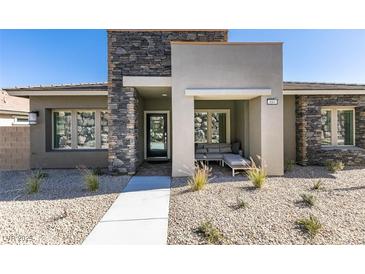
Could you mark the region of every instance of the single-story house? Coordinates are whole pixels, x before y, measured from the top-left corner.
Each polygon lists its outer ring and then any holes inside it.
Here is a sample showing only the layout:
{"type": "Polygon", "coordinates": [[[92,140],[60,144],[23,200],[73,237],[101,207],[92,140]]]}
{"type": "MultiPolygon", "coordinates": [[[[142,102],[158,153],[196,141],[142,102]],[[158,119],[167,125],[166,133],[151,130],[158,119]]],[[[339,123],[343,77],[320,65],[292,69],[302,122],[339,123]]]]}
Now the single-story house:
{"type": "Polygon", "coordinates": [[[348,165],[365,165],[365,85],[316,83],[283,82],[283,62],[282,43],[227,43],[227,30],[108,30],[108,83],[101,83],[5,89],[10,95],[30,98],[30,112],[37,115],[37,120],[31,127],[31,168],[70,168],[80,165],[95,167],[108,167],[110,171],[134,174],[144,161],[170,160],[172,164],[172,176],[185,176],[192,173],[198,149],[204,149],[204,144],[213,144],[210,149],[218,153],[223,145],[226,150],[228,144],[234,144],[246,158],[260,156],[266,166],[269,175],[283,175],[285,162],[292,161],[305,165],[322,164],[329,160],[339,159],[348,165]]]}
{"type": "Polygon", "coordinates": [[[5,91],[0,89],[0,127],[3,126],[28,125],[29,100],[30,99],[12,96],[11,96],[5,91]]]}

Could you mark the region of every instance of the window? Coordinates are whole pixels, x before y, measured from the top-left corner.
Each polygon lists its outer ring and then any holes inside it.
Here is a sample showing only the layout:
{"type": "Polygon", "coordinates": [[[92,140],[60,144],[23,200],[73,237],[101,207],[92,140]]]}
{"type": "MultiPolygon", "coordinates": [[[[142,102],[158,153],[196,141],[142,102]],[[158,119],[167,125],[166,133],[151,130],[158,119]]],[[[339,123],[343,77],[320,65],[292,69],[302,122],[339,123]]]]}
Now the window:
{"type": "Polygon", "coordinates": [[[53,149],[104,149],[108,148],[108,135],[107,112],[103,110],[53,110],[53,149]]]}
{"type": "Polygon", "coordinates": [[[321,113],[322,132],[322,136],[321,141],[322,139],[322,145],[330,145],[332,141],[331,134],[331,110],[322,110],[321,113]]]}
{"type": "Polygon", "coordinates": [[[195,143],[225,143],[230,141],[230,130],[229,126],[230,124],[230,119],[229,110],[196,110],[194,117],[195,139],[195,143]]]}
{"type": "Polygon", "coordinates": [[[18,117],[14,117],[14,120],[13,125],[28,125],[29,123],[28,117],[24,117],[20,116],[18,117]]]}
{"type": "Polygon", "coordinates": [[[346,107],[327,107],[321,109],[321,123],[322,127],[321,138],[321,145],[333,145],[337,146],[348,145],[355,145],[354,138],[355,134],[354,133],[354,109],[346,107]]]}
{"type": "Polygon", "coordinates": [[[195,126],[195,142],[198,143],[207,143],[208,141],[208,113],[206,112],[195,112],[194,123],[195,123],[194,128],[195,126]]]}
{"type": "Polygon", "coordinates": [[[61,149],[71,149],[72,147],[71,136],[72,135],[71,130],[71,112],[67,111],[59,111],[53,113],[54,137],[54,148],[61,149]]]}
{"type": "Polygon", "coordinates": [[[80,112],[77,112],[77,147],[80,148],[96,148],[95,129],[95,112],[91,111],[84,111],[80,112]]]}

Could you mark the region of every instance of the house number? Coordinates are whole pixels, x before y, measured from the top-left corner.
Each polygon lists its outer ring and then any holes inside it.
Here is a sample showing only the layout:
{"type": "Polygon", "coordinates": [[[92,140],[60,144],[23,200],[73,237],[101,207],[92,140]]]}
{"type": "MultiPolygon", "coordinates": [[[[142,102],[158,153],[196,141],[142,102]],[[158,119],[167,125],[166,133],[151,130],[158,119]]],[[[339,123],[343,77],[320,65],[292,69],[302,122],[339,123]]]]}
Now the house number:
{"type": "Polygon", "coordinates": [[[267,104],[270,105],[277,105],[278,103],[278,99],[274,98],[268,98],[267,100],[267,104]]]}

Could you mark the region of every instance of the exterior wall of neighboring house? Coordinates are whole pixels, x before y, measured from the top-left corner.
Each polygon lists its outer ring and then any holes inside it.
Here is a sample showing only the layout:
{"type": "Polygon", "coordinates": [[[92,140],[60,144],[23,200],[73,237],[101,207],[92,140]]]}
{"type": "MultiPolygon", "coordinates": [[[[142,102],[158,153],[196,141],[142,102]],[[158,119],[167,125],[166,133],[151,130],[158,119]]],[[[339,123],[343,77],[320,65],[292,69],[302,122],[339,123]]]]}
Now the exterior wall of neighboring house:
{"type": "Polygon", "coordinates": [[[365,165],[365,95],[320,95],[314,96],[296,95],[296,122],[297,162],[304,165],[322,165],[331,160],[339,160],[343,162],[347,165],[365,165]],[[355,108],[355,146],[328,146],[326,147],[321,145],[321,108],[329,106],[349,106],[355,108]]]}
{"type": "Polygon", "coordinates": [[[0,126],[10,126],[22,124],[26,124],[20,121],[28,118],[29,106],[29,100],[25,98],[22,98],[8,95],[7,91],[0,90],[0,126]]]}
{"type": "Polygon", "coordinates": [[[285,163],[291,161],[295,162],[296,160],[296,117],[295,100],[295,96],[293,95],[285,95],[284,98],[284,159],[285,163]]]}
{"type": "Polygon", "coordinates": [[[170,41],[227,41],[227,30],[173,31],[114,31],[112,30],[108,32],[108,81],[110,86],[108,94],[109,123],[110,127],[109,138],[109,146],[110,146],[108,158],[110,171],[134,174],[142,161],[140,148],[143,148],[143,140],[138,129],[142,127],[138,113],[140,101],[138,97],[136,88],[123,86],[123,76],[171,76],[171,52],[170,41]]]}
{"type": "Polygon", "coordinates": [[[185,95],[185,89],[190,88],[213,88],[217,89],[242,88],[271,89],[271,96],[278,99],[278,105],[267,105],[267,96],[251,99],[249,104],[250,112],[250,128],[250,154],[254,156],[258,155],[262,157],[267,166],[268,174],[273,175],[283,175],[283,119],[282,48],[282,44],[216,44],[172,43],[172,117],[173,125],[179,124],[179,127],[173,127],[173,147],[172,172],[173,176],[186,176],[186,170],[193,171],[194,157],[194,97],[185,95]],[[251,141],[255,139],[260,141],[256,144],[251,141]],[[179,128],[184,128],[183,133],[179,128]]]}
{"type": "Polygon", "coordinates": [[[107,109],[107,96],[31,96],[30,99],[30,110],[39,112],[36,125],[31,125],[30,137],[31,149],[31,168],[74,168],[78,166],[97,167],[107,167],[107,157],[108,153],[106,149],[72,150],[54,150],[52,147],[52,110],[57,109],[61,109],[65,110],[70,109],[107,109]]]}
{"type": "Polygon", "coordinates": [[[0,126],[12,126],[14,122],[14,115],[12,114],[4,114],[0,113],[0,126]]]}
{"type": "Polygon", "coordinates": [[[21,126],[17,126],[1,127],[0,130],[0,170],[25,170],[29,169],[30,165],[30,135],[29,133],[30,127],[26,125],[21,126]]]}

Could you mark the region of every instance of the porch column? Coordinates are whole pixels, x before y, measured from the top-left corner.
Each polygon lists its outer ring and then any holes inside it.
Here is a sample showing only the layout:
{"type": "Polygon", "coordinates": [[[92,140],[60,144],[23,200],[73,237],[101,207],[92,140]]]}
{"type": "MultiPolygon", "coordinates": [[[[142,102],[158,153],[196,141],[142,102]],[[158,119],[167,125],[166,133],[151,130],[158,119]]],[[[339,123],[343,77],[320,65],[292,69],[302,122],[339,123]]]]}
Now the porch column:
{"type": "Polygon", "coordinates": [[[268,105],[267,102],[268,96],[261,96],[261,155],[264,162],[267,166],[267,171],[268,175],[279,176],[284,175],[284,129],[283,125],[284,121],[283,116],[283,97],[282,93],[280,89],[273,89],[273,93],[274,97],[278,99],[278,105],[268,105]]]}
{"type": "Polygon", "coordinates": [[[184,95],[184,89],[177,86],[175,87],[173,82],[172,95],[172,176],[175,177],[192,175],[194,170],[194,97],[184,95]]]}

